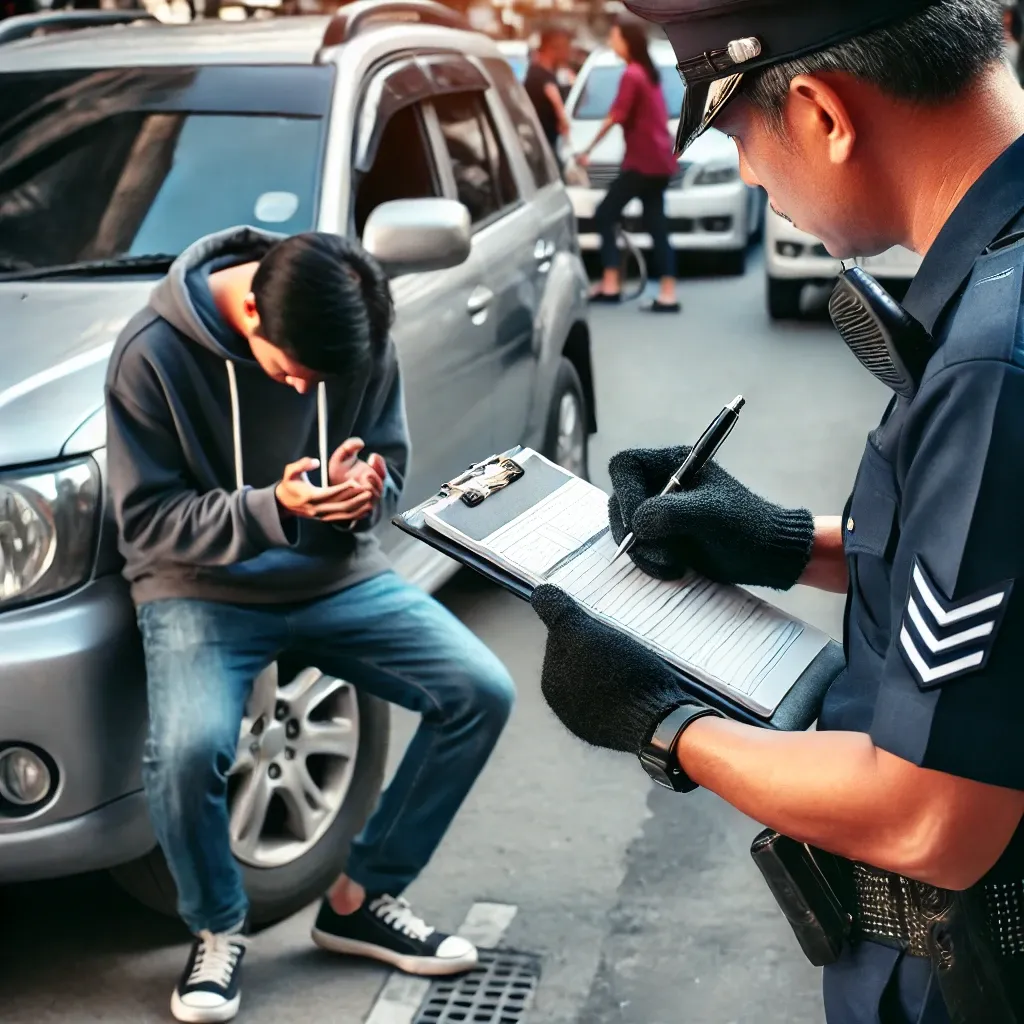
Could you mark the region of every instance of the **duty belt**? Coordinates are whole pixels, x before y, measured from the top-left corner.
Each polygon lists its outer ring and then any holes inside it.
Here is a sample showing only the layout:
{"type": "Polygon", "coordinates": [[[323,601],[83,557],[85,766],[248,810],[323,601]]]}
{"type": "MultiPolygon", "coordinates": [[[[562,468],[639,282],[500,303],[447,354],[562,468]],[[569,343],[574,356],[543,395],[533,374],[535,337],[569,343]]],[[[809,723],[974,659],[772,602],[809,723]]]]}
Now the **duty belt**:
{"type": "MultiPolygon", "coordinates": [[[[855,897],[854,930],[859,937],[905,948],[913,956],[930,956],[927,939],[931,923],[946,910],[951,894],[947,891],[897,875],[855,863],[853,867],[852,878],[855,897]]],[[[1024,956],[1024,879],[1007,882],[985,883],[981,888],[993,952],[1004,958],[1024,956]]]]}

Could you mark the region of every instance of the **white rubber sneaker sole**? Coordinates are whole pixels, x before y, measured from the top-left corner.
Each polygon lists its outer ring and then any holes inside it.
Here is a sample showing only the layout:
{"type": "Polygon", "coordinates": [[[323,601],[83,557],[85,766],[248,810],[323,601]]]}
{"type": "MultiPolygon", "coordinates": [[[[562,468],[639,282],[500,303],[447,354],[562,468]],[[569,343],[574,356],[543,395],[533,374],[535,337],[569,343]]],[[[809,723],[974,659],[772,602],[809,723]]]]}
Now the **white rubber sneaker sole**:
{"type": "Polygon", "coordinates": [[[171,1011],[176,1020],[185,1024],[220,1024],[231,1020],[237,1015],[240,1004],[240,994],[218,1006],[206,1007],[191,1006],[183,1003],[176,988],[172,995],[171,1006],[171,1011]]]}
{"type": "Polygon", "coordinates": [[[374,944],[339,937],[315,928],[311,934],[314,943],[324,950],[335,953],[365,957],[386,963],[407,974],[423,976],[442,976],[463,973],[477,966],[478,958],[476,950],[461,957],[427,957],[404,955],[374,944]]]}

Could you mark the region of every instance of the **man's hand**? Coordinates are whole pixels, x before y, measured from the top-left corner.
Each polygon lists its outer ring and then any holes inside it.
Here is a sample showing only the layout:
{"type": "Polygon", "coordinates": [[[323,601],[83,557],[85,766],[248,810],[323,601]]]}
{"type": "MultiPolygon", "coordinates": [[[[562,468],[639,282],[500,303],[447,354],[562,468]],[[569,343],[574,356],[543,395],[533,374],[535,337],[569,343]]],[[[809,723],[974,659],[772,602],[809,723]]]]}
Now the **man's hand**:
{"type": "Polygon", "coordinates": [[[355,522],[371,513],[377,498],[373,491],[356,481],[350,480],[325,488],[318,487],[309,482],[306,474],[319,468],[319,461],[311,458],[304,458],[285,467],[282,481],[275,487],[275,496],[280,507],[285,513],[302,518],[313,519],[325,522],[355,522]]]}
{"type": "Polygon", "coordinates": [[[671,670],[651,652],[628,636],[614,630],[587,614],[569,595],[554,586],[545,585],[535,589],[531,603],[549,630],[541,681],[542,694],[553,711],[574,735],[593,745],[638,755],[660,721],[677,706],[701,703],[684,691],[671,670]]]}
{"type": "Polygon", "coordinates": [[[655,450],[626,450],[615,455],[608,466],[614,490],[609,506],[610,526],[617,544],[632,530],[637,540],[629,555],[644,572],[659,579],[680,579],[690,568],[718,582],[767,586],[784,590],[796,584],[808,563],[814,537],[814,519],[806,509],[784,509],[754,494],[713,461],[705,466],[692,487],[663,497],[659,493],[690,452],[688,446],[655,450]]]}
{"type": "Polygon", "coordinates": [[[575,161],[579,167],[585,168],[589,166],[590,162],[590,155],[586,152],[575,155],[575,161]]]}
{"type": "Polygon", "coordinates": [[[360,438],[349,438],[338,447],[330,458],[328,468],[328,479],[333,486],[348,482],[357,483],[373,493],[377,499],[381,497],[387,474],[387,468],[384,458],[375,452],[364,461],[358,458],[365,446],[360,438]]]}

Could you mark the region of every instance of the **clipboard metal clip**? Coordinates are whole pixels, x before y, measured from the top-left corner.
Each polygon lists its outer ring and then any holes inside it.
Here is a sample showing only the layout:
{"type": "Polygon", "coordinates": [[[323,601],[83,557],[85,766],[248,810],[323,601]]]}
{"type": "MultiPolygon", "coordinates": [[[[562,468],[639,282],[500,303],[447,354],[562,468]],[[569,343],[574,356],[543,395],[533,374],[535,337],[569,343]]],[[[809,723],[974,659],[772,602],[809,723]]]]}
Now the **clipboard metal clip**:
{"type": "Polygon", "coordinates": [[[492,494],[505,488],[525,475],[525,470],[511,458],[501,455],[496,455],[472,466],[466,471],[442,486],[440,493],[444,496],[456,496],[469,507],[475,507],[481,504],[492,494]]]}

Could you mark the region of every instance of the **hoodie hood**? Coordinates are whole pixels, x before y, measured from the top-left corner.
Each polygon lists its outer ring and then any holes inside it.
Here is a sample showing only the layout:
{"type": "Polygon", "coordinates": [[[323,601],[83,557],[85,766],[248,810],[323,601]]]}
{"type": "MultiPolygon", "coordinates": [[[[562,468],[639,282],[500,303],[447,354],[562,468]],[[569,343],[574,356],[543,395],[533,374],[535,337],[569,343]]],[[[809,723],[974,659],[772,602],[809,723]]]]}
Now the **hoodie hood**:
{"type": "Polygon", "coordinates": [[[210,315],[206,310],[207,303],[212,307],[208,284],[209,274],[214,271],[261,259],[284,235],[264,231],[251,227],[236,227],[205,237],[184,250],[170,267],[165,278],[155,287],[150,300],[150,307],[177,330],[225,360],[249,362],[253,361],[247,350],[232,342],[236,336],[230,329],[219,330],[219,317],[210,315]]]}

